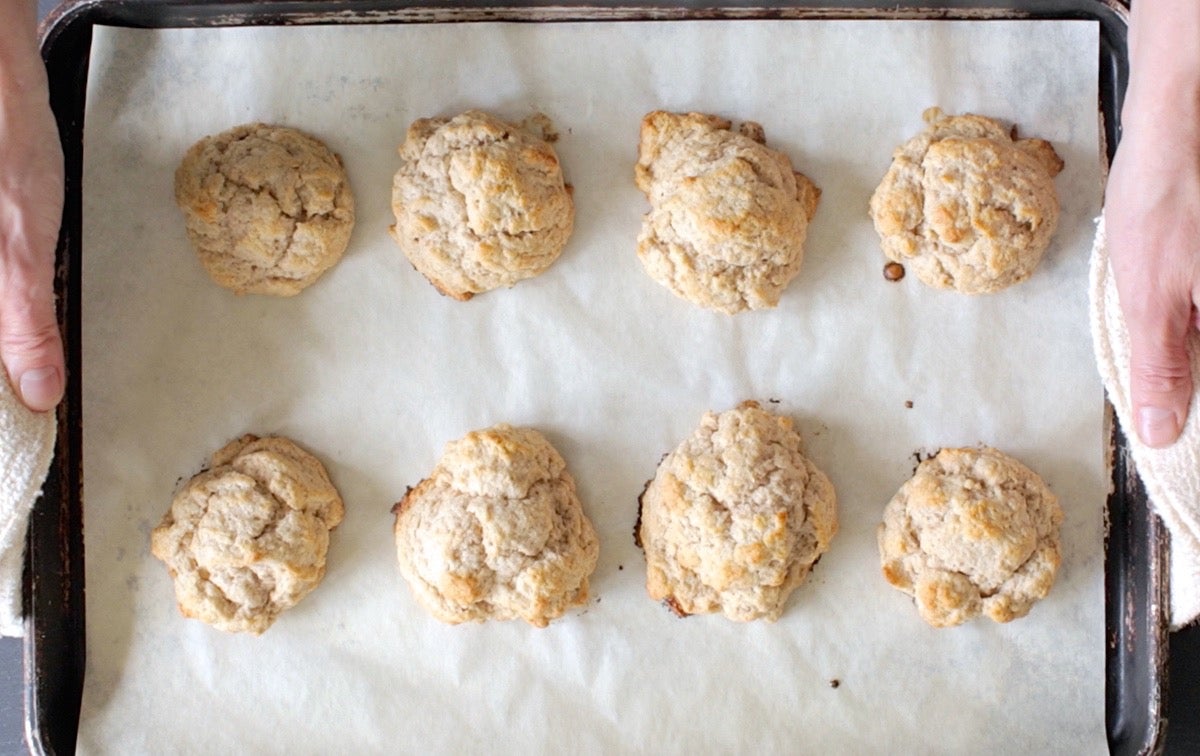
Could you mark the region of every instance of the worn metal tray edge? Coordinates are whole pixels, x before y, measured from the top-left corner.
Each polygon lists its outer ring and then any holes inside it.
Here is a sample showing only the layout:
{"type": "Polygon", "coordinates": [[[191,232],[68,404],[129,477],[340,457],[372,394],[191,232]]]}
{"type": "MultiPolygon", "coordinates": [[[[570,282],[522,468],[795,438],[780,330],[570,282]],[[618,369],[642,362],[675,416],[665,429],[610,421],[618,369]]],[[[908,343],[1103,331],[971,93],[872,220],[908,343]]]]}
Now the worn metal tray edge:
{"type": "Polygon", "coordinates": [[[1113,487],[1108,498],[1106,517],[1105,591],[1106,595],[1106,721],[1111,754],[1138,754],[1161,753],[1165,744],[1168,679],[1169,615],[1169,547],[1167,530],[1151,509],[1121,428],[1112,422],[1113,487]]]}
{"type": "MultiPolygon", "coordinates": [[[[262,25],[471,22],[485,21],[560,22],[591,20],[782,19],[988,20],[997,19],[1076,19],[1099,21],[1099,121],[1107,159],[1111,161],[1120,136],[1120,112],[1128,77],[1127,43],[1128,5],[1122,0],[965,0],[934,6],[920,2],[899,2],[880,7],[875,0],[784,1],[684,0],[677,2],[623,0],[494,2],[487,0],[67,0],[47,16],[40,29],[41,49],[51,82],[51,103],[59,125],[66,167],[66,197],[57,253],[58,314],[67,351],[68,392],[58,411],[58,445],[51,471],[31,520],[25,570],[26,635],[24,640],[26,736],[31,751],[38,754],[73,753],[76,745],[85,662],[80,304],[81,260],[81,188],[83,121],[92,28],[97,24],[151,29],[262,25]]],[[[1106,637],[1106,721],[1110,753],[1160,753],[1164,743],[1168,636],[1167,543],[1165,528],[1151,511],[1120,428],[1113,422],[1110,443],[1113,486],[1107,502],[1105,549],[1106,637]]]]}

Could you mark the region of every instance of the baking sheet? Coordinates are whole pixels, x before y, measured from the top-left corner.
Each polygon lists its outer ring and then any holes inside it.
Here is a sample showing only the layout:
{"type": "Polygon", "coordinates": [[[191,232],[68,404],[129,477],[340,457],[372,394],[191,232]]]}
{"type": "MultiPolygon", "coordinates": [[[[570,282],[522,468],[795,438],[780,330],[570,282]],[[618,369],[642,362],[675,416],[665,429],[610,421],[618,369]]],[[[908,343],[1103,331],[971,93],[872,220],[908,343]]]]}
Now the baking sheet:
{"type": "Polygon", "coordinates": [[[85,130],[83,364],[88,659],[79,746],[88,752],[552,751],[872,750],[1101,752],[1104,740],[1102,393],[1091,362],[1086,321],[1086,255],[1100,192],[1096,113],[1096,24],[1088,22],[833,22],[745,21],[158,31],[95,29],[85,130]],[[812,457],[838,488],[841,533],[779,623],[738,625],[713,616],[678,620],[643,595],[643,562],[630,537],[641,485],[705,410],[725,408],[752,397],[796,417],[812,457]],[[446,627],[425,616],[398,575],[392,552],[389,506],[432,467],[445,441],[499,421],[535,425],[563,452],[602,542],[591,604],[541,631],[516,623],[446,627]],[[631,182],[639,118],[653,108],[702,110],[755,121],[825,193],[810,232],[805,267],[775,311],[723,317],[678,300],[645,276],[633,252],[644,201],[631,182]],[[577,197],[577,229],[563,257],[543,276],[462,304],[437,296],[386,237],[395,149],[411,119],[480,106],[514,118],[543,110],[563,134],[557,148],[577,197]],[[864,208],[896,145],[920,128],[920,110],[929,105],[1001,116],[1054,143],[1068,165],[1057,180],[1064,212],[1054,246],[1032,280],[995,296],[974,299],[882,279],[882,257],[864,208]],[[323,458],[347,503],[347,519],[333,536],[326,582],[260,638],[228,636],[177,615],[167,573],[148,553],[148,537],[178,485],[227,439],[246,431],[288,434],[323,458]],[[1037,468],[1064,502],[1064,562],[1055,591],[1022,622],[933,631],[879,575],[873,534],[884,504],[912,470],[914,450],[983,442],[999,446],[1037,468]],[[252,119],[289,124],[317,134],[345,159],[360,215],[347,257],[296,299],[239,298],[211,284],[190,251],[170,187],[181,154],[197,138],[252,119]]]}

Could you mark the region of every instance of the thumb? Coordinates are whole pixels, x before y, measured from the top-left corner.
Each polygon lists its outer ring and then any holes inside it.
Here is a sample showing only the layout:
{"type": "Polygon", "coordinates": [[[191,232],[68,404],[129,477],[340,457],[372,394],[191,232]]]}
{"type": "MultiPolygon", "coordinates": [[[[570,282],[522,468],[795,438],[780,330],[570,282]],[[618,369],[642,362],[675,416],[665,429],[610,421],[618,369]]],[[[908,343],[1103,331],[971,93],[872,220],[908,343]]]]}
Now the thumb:
{"type": "Polygon", "coordinates": [[[9,286],[0,308],[0,357],[14,388],[24,404],[34,411],[47,411],[53,409],[63,397],[65,372],[62,342],[56,318],[53,289],[48,281],[44,284],[25,286],[9,286]]]}
{"type": "Polygon", "coordinates": [[[1130,377],[1131,399],[1137,433],[1143,443],[1154,448],[1166,447],[1178,438],[1188,413],[1193,387],[1187,344],[1192,321],[1190,301],[1184,299],[1182,304],[1157,300],[1132,309],[1127,313],[1131,350],[1131,373],[1130,377]]]}

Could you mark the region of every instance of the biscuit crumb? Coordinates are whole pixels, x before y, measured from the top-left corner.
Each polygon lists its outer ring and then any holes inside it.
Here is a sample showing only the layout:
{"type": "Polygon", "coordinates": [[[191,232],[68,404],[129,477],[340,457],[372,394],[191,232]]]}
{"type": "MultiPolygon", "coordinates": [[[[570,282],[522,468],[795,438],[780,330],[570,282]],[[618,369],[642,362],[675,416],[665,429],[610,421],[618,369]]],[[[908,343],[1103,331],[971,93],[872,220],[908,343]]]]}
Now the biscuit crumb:
{"type": "Polygon", "coordinates": [[[906,400],[904,403],[905,408],[910,409],[914,408],[914,404],[912,400],[906,400]]]}
{"type": "Polygon", "coordinates": [[[840,680],[836,678],[829,680],[829,685],[832,689],[836,689],[840,687],[840,680]]]}
{"type": "Polygon", "coordinates": [[[889,262],[884,266],[883,271],[884,278],[891,282],[897,282],[903,279],[905,275],[905,270],[904,266],[896,262],[889,262]]]}

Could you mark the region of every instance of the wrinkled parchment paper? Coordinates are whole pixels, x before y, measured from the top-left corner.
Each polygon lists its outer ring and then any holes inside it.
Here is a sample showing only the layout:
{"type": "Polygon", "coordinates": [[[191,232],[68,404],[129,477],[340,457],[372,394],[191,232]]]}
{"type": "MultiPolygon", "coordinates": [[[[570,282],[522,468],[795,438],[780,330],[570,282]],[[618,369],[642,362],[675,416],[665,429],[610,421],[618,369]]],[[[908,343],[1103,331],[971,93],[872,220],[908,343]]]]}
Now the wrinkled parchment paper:
{"type": "Polygon", "coordinates": [[[1103,752],[1104,720],[1102,392],[1090,358],[1085,301],[1086,255],[1100,198],[1095,25],[1078,22],[897,23],[780,21],[526,25],[493,24],[177,31],[96,29],[89,81],[84,198],[84,373],[88,662],[79,747],[93,753],[608,752],[1103,752]],[[631,538],[638,494],[664,452],[678,444],[707,409],[726,409],[749,397],[795,417],[813,459],[836,484],[842,531],[778,623],[733,624],[718,616],[678,619],[644,595],[644,563],[631,538]],[[602,543],[591,604],[542,630],[515,623],[447,627],[416,606],[394,563],[389,507],[433,467],[445,442],[499,421],[539,427],[564,454],[602,543]],[[806,265],[775,311],[725,317],[680,301],[645,276],[633,251],[645,202],[631,181],[640,116],[654,108],[703,110],[763,123],[768,138],[825,192],[808,240],[806,265]],[[542,277],[462,303],[439,296],[405,261],[386,233],[395,150],[411,120],[476,107],[519,119],[539,109],[562,131],[557,148],[577,199],[577,228],[563,257],[542,277]],[[973,298],[926,289],[912,276],[890,284],[865,205],[897,145],[921,128],[921,110],[930,105],[1000,116],[1053,143],[1067,163],[1057,180],[1064,212],[1053,248],[1033,279],[998,295],[973,298]],[[148,537],[178,486],[227,440],[244,432],[288,434],[323,459],[347,503],[346,519],[333,536],[325,583],[260,638],[226,635],[178,615],[166,570],[148,554],[148,537]],[[1021,622],[932,630],[880,575],[874,534],[883,506],[912,470],[914,451],[986,442],[1012,453],[1042,473],[1065,507],[1063,567],[1053,594],[1021,622]],[[344,158],[358,200],[359,220],[346,258],[295,299],[238,297],[211,283],[190,249],[172,195],[172,173],[187,147],[200,137],[254,119],[291,125],[318,135],[344,158]]]}

